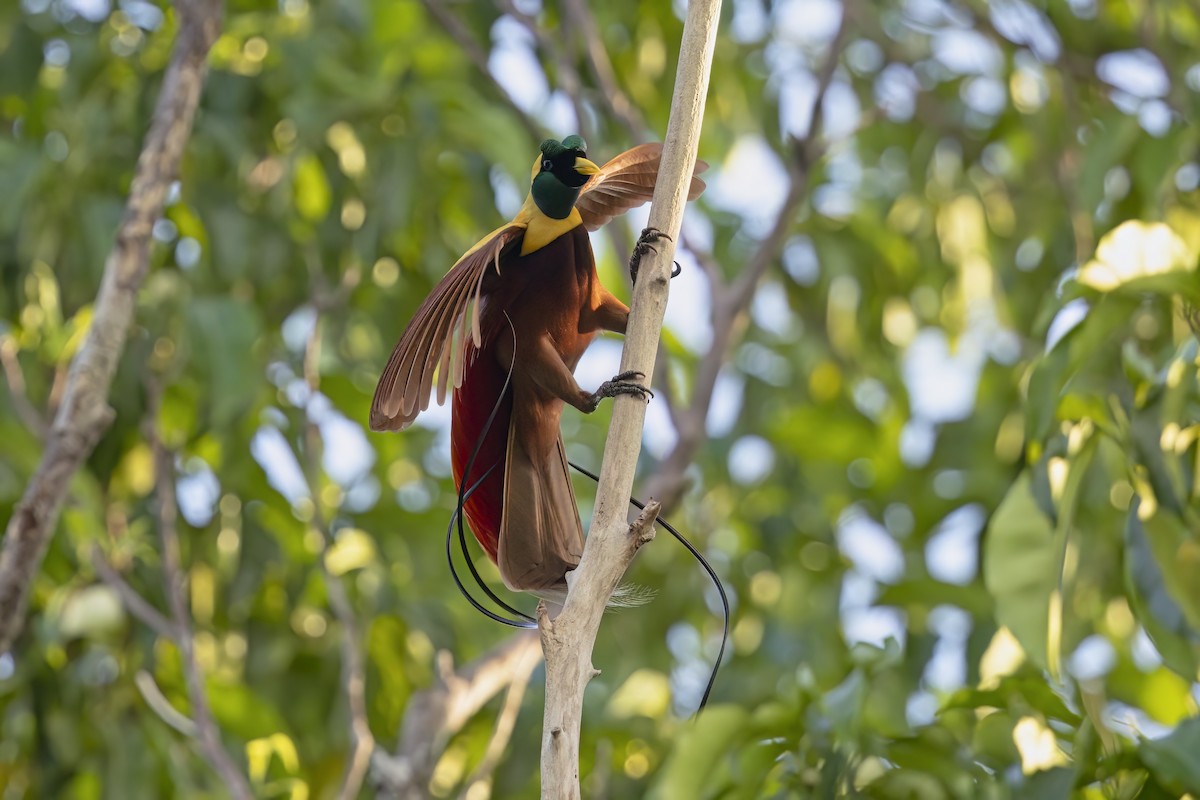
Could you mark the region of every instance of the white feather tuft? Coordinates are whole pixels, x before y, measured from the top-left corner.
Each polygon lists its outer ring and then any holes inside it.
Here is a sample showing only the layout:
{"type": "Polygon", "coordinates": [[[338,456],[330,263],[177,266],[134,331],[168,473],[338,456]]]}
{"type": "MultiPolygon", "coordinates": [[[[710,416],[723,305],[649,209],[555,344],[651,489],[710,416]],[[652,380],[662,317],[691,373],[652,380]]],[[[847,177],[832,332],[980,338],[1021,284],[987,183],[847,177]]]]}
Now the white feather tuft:
{"type": "Polygon", "coordinates": [[[647,586],[635,584],[622,584],[616,588],[606,607],[610,609],[632,608],[646,605],[654,599],[657,593],[653,588],[647,586]]]}
{"type": "MultiPolygon", "coordinates": [[[[634,584],[622,584],[615,589],[612,596],[605,607],[609,610],[640,607],[652,601],[656,595],[656,590],[646,586],[634,584]]],[[[551,617],[556,616],[558,610],[566,603],[567,587],[553,587],[530,592],[558,609],[552,609],[551,617]]]]}

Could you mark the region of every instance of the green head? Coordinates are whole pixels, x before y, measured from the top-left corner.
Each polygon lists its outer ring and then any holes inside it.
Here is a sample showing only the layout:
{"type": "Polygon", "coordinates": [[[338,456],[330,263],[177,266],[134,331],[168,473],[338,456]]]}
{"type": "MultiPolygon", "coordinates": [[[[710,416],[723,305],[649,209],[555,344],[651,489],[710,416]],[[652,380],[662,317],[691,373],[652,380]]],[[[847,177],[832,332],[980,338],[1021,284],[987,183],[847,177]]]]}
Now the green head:
{"type": "Polygon", "coordinates": [[[599,168],[585,157],[586,143],[579,135],[571,135],[562,140],[548,139],[541,142],[539,160],[534,166],[531,189],[532,196],[539,209],[548,216],[557,219],[564,219],[570,214],[581,188],[591,176],[599,172],[599,168]]]}

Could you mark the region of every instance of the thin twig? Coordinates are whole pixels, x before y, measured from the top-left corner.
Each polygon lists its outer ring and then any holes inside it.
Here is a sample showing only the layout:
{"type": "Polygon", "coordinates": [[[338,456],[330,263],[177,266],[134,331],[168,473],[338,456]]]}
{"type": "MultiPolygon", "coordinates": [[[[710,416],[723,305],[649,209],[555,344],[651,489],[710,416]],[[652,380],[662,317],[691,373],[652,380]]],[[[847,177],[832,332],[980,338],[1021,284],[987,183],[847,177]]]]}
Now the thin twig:
{"type": "Polygon", "coordinates": [[[0,338],[0,365],[3,369],[9,388],[14,409],[24,425],[39,438],[44,438],[47,427],[46,421],[29,400],[23,374],[18,357],[18,349],[14,338],[6,335],[0,338]]]}
{"type": "Polygon", "coordinates": [[[155,423],[162,396],[162,387],[150,381],[145,437],[151,446],[155,468],[155,488],[158,504],[158,526],[160,537],[164,586],[173,627],[177,634],[175,641],[180,651],[183,670],[198,742],[203,755],[220,777],[228,793],[238,800],[251,800],[253,795],[245,776],[234,763],[222,743],[220,734],[208,703],[203,673],[196,658],[190,611],[188,607],[180,540],[176,526],[178,515],[176,502],[173,458],[160,439],[155,423]]]}
{"type": "Polygon", "coordinates": [[[709,281],[710,294],[715,294],[715,290],[723,289],[724,283],[720,266],[709,251],[699,246],[684,232],[681,238],[681,247],[691,253],[704,272],[709,281]]]}
{"type": "Polygon", "coordinates": [[[470,800],[473,787],[479,784],[490,785],[492,775],[499,764],[513,733],[524,696],[533,672],[540,661],[540,653],[531,648],[526,651],[523,659],[515,666],[504,702],[497,717],[493,734],[486,748],[482,759],[466,782],[464,791],[460,794],[460,800],[470,800]]]}
{"type": "Polygon", "coordinates": [[[448,653],[439,657],[438,679],[433,686],[414,694],[408,702],[395,755],[389,756],[377,749],[373,761],[373,778],[381,796],[403,800],[421,800],[429,796],[429,784],[437,761],[449,740],[495,696],[510,686],[530,658],[535,667],[540,658],[540,647],[534,631],[522,631],[474,661],[455,671],[448,653]]]}
{"type": "Polygon", "coordinates": [[[821,136],[824,100],[837,68],[849,31],[849,14],[843,13],[841,22],[818,76],[818,86],[810,111],[810,125],[804,137],[794,144],[789,173],[790,177],[788,193],[784,203],[769,234],[760,244],[749,264],[731,284],[731,305],[736,309],[743,309],[748,306],[758,283],[782,247],[794,215],[807,192],[812,164],[821,158],[826,149],[821,136]]]}
{"type": "Polygon", "coordinates": [[[180,733],[191,738],[198,737],[198,728],[195,722],[184,714],[176,709],[164,695],[151,673],[143,669],[135,672],[134,681],[136,687],[150,709],[166,724],[180,733]]]}
{"type": "Polygon", "coordinates": [[[73,476],[90,454],[114,416],[106,400],[134,313],[136,294],[146,273],[153,224],[161,215],[169,186],[176,176],[204,82],[207,54],[220,29],[221,0],[178,0],[176,6],[180,27],[147,135],[137,164],[124,215],[107,261],[87,337],[72,363],[61,403],[58,407],[39,466],[8,523],[0,556],[0,653],[10,650],[23,625],[29,588],[40,567],[73,476]]]}
{"type": "Polygon", "coordinates": [[[106,559],[98,546],[94,546],[91,552],[91,561],[93,568],[102,581],[115,591],[125,607],[132,615],[160,636],[179,643],[180,633],[171,622],[128,583],[106,559]]]}
{"type": "Polygon", "coordinates": [[[425,8],[456,42],[484,77],[489,79],[501,99],[516,116],[534,141],[539,141],[542,136],[542,127],[518,105],[510,94],[495,78],[490,71],[487,51],[482,47],[469,30],[445,4],[442,0],[421,0],[425,8]]]}
{"type": "Polygon", "coordinates": [[[496,4],[499,10],[512,17],[537,37],[541,38],[541,29],[535,16],[529,14],[518,8],[512,0],[497,0],[496,4]]]}
{"type": "Polygon", "coordinates": [[[70,364],[66,362],[60,362],[56,367],[47,400],[47,411],[46,415],[48,419],[53,419],[57,416],[70,372],[70,364]]]}
{"type": "Polygon", "coordinates": [[[818,75],[818,89],[813,99],[809,117],[811,122],[806,135],[792,146],[787,194],[768,234],[762,239],[740,273],[728,284],[722,280],[719,268],[705,252],[692,251],[710,279],[713,340],[696,368],[690,405],[672,415],[677,434],[676,442],[645,490],[647,495],[659,498],[665,508],[670,509],[676,504],[687,486],[686,470],[691,464],[697,450],[706,439],[706,423],[714,391],[729,349],[744,325],[744,318],[758,285],[783,248],[796,213],[807,196],[812,165],[823,156],[826,146],[820,137],[824,98],[831,83],[848,37],[849,25],[848,14],[844,14],[818,75]]]}
{"type": "MultiPolygon", "coordinates": [[[[349,726],[351,753],[346,765],[338,795],[341,800],[352,800],[358,795],[370,765],[375,743],[369,724],[365,694],[365,668],[362,654],[358,621],[343,582],[329,571],[326,556],[334,541],[333,534],[321,508],[318,477],[321,441],[319,428],[310,415],[306,413],[304,458],[302,464],[313,506],[313,522],[322,538],[323,546],[318,558],[318,567],[325,585],[330,606],[341,627],[341,652],[343,689],[350,717],[349,726]]],[[[319,361],[322,319],[319,312],[313,324],[304,354],[304,376],[310,390],[309,398],[315,397],[319,389],[319,361]]],[[[323,302],[318,298],[313,305],[319,309],[323,302]]]]}
{"type": "Polygon", "coordinates": [[[616,74],[592,14],[585,0],[564,0],[564,9],[576,27],[583,43],[583,50],[592,75],[599,86],[601,97],[612,113],[623,125],[634,142],[645,136],[646,125],[643,117],[619,86],[616,74]]]}
{"type": "Polygon", "coordinates": [[[522,25],[533,38],[539,50],[556,65],[558,82],[562,90],[572,104],[579,128],[578,132],[587,140],[594,131],[590,130],[582,99],[584,89],[582,79],[562,41],[558,37],[552,36],[538,22],[535,18],[523,12],[510,0],[497,0],[497,7],[522,25]]]}

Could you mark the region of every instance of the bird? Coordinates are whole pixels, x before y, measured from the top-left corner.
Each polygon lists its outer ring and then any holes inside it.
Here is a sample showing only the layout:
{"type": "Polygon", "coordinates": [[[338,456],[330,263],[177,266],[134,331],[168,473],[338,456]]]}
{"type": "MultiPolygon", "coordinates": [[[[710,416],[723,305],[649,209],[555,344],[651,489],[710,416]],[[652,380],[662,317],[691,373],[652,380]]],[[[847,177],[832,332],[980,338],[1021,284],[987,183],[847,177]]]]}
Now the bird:
{"type": "MultiPolygon", "coordinates": [[[[590,414],[604,398],[625,394],[650,399],[641,373],[623,372],[590,391],[580,386],[572,373],[584,352],[601,330],[624,334],[630,309],[600,282],[588,233],[652,198],[663,146],[654,142],[635,146],[600,166],[587,159],[587,145],[580,135],[542,141],[532,168],[528,197],[512,220],[488,234],[462,256],[429,293],[401,335],[378,381],[368,421],[372,431],[399,431],[407,428],[435,397],[440,406],[451,396],[451,468],[466,521],[508,588],[561,603],[566,598],[566,573],[579,565],[584,538],[559,422],[566,405],[590,414]]],[[[665,234],[647,227],[630,258],[631,278],[636,281],[638,259],[665,234]]],[[[706,186],[698,175],[707,165],[698,161],[689,186],[689,200],[696,199],[706,186]]]]}

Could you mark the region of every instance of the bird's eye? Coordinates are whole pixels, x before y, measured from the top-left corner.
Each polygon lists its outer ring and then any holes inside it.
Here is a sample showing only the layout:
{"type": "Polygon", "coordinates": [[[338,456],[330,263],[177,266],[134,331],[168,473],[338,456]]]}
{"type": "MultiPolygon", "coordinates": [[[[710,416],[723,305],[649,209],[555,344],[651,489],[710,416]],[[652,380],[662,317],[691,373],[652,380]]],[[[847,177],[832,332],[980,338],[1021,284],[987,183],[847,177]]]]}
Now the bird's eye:
{"type": "Polygon", "coordinates": [[[553,167],[551,160],[547,159],[542,161],[541,167],[543,171],[551,171],[553,167]]]}

